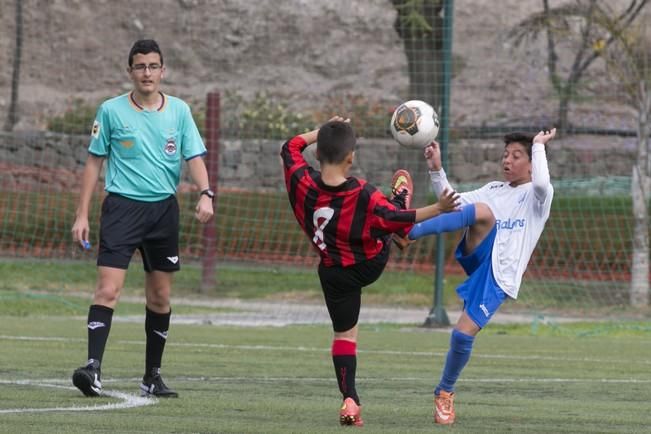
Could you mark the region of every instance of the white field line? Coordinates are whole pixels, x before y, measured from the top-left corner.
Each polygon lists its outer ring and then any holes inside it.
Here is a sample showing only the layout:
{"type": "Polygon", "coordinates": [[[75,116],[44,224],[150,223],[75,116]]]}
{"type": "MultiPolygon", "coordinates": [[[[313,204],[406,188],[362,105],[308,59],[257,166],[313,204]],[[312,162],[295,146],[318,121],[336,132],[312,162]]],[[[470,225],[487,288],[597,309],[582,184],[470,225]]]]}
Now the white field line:
{"type": "MultiPolygon", "coordinates": [[[[574,357],[552,356],[535,354],[531,355],[496,354],[482,354],[478,352],[474,352],[472,357],[480,359],[515,360],[532,360],[587,363],[638,365],[651,365],[651,360],[605,359],[586,357],[574,357]]],[[[321,353],[330,351],[330,348],[323,348],[296,346],[244,345],[197,343],[167,342],[166,347],[204,348],[245,350],[256,351],[314,352],[321,353]]],[[[359,349],[357,353],[364,354],[392,355],[416,357],[441,357],[446,356],[447,352],[419,351],[375,350],[369,350],[359,349]]],[[[86,342],[86,339],[58,337],[42,337],[20,336],[0,335],[0,340],[46,341],[65,342],[86,342]]],[[[114,344],[131,345],[144,345],[145,341],[117,340],[114,344]]]]}
{"type": "MultiPolygon", "coordinates": [[[[651,384],[651,379],[637,379],[633,378],[613,379],[600,379],[558,378],[542,378],[528,377],[526,378],[461,378],[457,380],[458,382],[471,383],[576,383],[602,384],[651,384]]],[[[279,382],[297,382],[332,383],[332,377],[256,377],[249,376],[245,377],[175,377],[176,381],[223,382],[231,381],[252,383],[257,382],[268,382],[272,383],[279,382]]],[[[364,383],[403,382],[430,382],[433,378],[409,377],[385,377],[381,378],[361,377],[357,377],[357,381],[364,383]]]]}
{"type": "MultiPolygon", "coordinates": [[[[97,411],[124,409],[146,406],[155,404],[159,401],[154,398],[142,397],[117,391],[103,391],[102,394],[120,400],[121,402],[96,405],[80,406],[75,405],[67,407],[28,408],[28,407],[8,409],[0,409],[0,414],[27,413],[64,412],[97,411]]],[[[11,385],[21,385],[35,387],[57,388],[69,390],[78,390],[74,387],[61,385],[59,380],[49,382],[42,380],[4,380],[0,379],[0,384],[11,385]]]]}
{"type": "MultiPolygon", "coordinates": [[[[457,382],[468,383],[486,383],[491,384],[495,383],[528,384],[556,383],[575,384],[651,384],[651,379],[621,378],[617,379],[611,378],[555,378],[522,377],[518,378],[460,378],[457,382]]],[[[329,384],[333,381],[331,377],[289,377],[257,376],[235,377],[205,376],[198,377],[184,376],[169,377],[175,381],[210,383],[228,382],[247,383],[284,383],[288,382],[303,383],[325,383],[329,384]]],[[[410,382],[422,383],[432,381],[432,377],[357,377],[357,381],[361,383],[410,382]]],[[[56,387],[76,390],[76,388],[58,385],[68,382],[60,379],[39,380],[38,384],[32,380],[0,380],[0,384],[11,384],[20,385],[24,384],[37,385],[45,387],[56,387]]],[[[157,401],[151,398],[142,398],[118,392],[104,393],[117,399],[122,397],[111,395],[115,393],[151,402],[147,402],[141,405],[151,405],[157,401]]],[[[108,380],[103,380],[103,384],[132,382],[140,379],[139,378],[112,378],[108,380]]]]}

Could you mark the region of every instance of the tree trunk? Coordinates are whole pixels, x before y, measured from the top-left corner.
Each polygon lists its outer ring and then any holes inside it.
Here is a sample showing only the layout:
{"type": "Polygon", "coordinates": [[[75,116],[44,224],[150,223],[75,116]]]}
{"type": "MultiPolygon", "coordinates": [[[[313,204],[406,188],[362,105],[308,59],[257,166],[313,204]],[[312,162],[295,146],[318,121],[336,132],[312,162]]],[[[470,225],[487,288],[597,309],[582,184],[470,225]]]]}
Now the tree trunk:
{"type": "Polygon", "coordinates": [[[634,226],[633,233],[633,250],[631,270],[631,279],[630,302],[634,307],[646,307],[649,302],[650,285],[649,278],[650,274],[649,259],[649,215],[648,202],[651,197],[651,168],[649,146],[649,135],[651,131],[650,119],[651,107],[651,93],[643,81],[640,85],[640,107],[638,111],[638,136],[637,163],[633,166],[632,181],[632,202],[634,226]]]}
{"type": "Polygon", "coordinates": [[[16,23],[15,44],[13,62],[13,67],[10,102],[6,122],[4,126],[4,130],[11,131],[19,119],[18,110],[18,97],[20,77],[20,69],[22,52],[23,34],[22,4],[22,0],[15,0],[15,17],[16,23]]]}
{"type": "MultiPolygon", "coordinates": [[[[407,60],[409,80],[409,92],[408,99],[415,99],[422,100],[430,104],[440,114],[440,105],[442,90],[442,75],[443,69],[442,58],[443,30],[442,25],[443,21],[440,15],[442,8],[442,1],[425,1],[421,12],[424,19],[431,28],[431,31],[417,30],[402,25],[404,16],[408,11],[402,7],[406,4],[403,0],[392,0],[398,14],[395,24],[395,28],[403,43],[407,60]]],[[[412,207],[417,207],[425,205],[430,192],[430,183],[425,159],[421,150],[402,148],[397,161],[398,167],[409,171],[412,175],[414,186],[414,196],[412,202],[412,207]]]]}
{"type": "Polygon", "coordinates": [[[651,184],[650,178],[641,176],[638,165],[633,168],[632,184],[633,212],[634,221],[633,236],[633,247],[631,271],[631,290],[630,297],[631,305],[637,307],[644,307],[648,305],[649,301],[649,217],[647,207],[647,200],[644,193],[644,184],[647,190],[651,184]]]}
{"type": "Polygon", "coordinates": [[[565,88],[561,88],[561,93],[559,96],[559,103],[557,124],[555,126],[561,134],[565,134],[568,128],[569,124],[569,106],[571,97],[569,93],[565,88]]]}
{"type": "Polygon", "coordinates": [[[442,32],[441,23],[437,22],[438,27],[435,31],[435,35],[425,35],[420,37],[405,39],[403,41],[407,58],[409,79],[409,98],[422,100],[432,105],[438,113],[440,109],[442,74],[443,67],[442,60],[442,32]]]}
{"type": "Polygon", "coordinates": [[[566,83],[558,87],[559,96],[558,123],[555,127],[563,134],[567,132],[567,130],[570,126],[569,115],[570,104],[575,96],[576,88],[577,87],[580,75],[578,73],[572,72],[566,83]]]}

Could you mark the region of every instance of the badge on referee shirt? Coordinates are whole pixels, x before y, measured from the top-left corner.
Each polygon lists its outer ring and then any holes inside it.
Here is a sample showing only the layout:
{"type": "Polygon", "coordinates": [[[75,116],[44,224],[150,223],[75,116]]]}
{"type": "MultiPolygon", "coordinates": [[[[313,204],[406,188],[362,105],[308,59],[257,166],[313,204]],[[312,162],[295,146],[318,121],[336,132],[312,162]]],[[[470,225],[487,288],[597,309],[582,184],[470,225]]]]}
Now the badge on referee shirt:
{"type": "Polygon", "coordinates": [[[172,156],[176,154],[177,150],[177,148],[174,137],[167,138],[167,142],[164,148],[164,151],[167,155],[172,156]]]}
{"type": "Polygon", "coordinates": [[[98,121],[96,119],[93,124],[91,134],[93,138],[97,139],[99,135],[100,129],[100,125],[98,121]]]}

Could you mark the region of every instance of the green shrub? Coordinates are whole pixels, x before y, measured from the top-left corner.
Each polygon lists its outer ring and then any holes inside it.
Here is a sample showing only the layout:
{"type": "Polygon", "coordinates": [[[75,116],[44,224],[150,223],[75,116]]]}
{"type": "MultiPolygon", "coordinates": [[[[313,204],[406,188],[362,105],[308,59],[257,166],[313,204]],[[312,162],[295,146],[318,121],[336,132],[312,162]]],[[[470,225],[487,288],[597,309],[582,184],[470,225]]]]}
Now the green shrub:
{"type": "Polygon", "coordinates": [[[234,93],[227,93],[222,104],[222,123],[229,134],[241,138],[284,139],[293,134],[298,134],[312,130],[315,126],[315,121],[310,114],[291,110],[286,104],[279,102],[277,97],[273,97],[263,92],[257,92],[251,100],[245,100],[241,95],[234,93]]]}
{"type": "Polygon", "coordinates": [[[382,137],[387,135],[389,130],[389,125],[394,108],[399,104],[386,101],[374,100],[362,95],[348,94],[339,94],[329,97],[321,107],[315,110],[314,117],[318,122],[318,124],[322,124],[334,115],[339,115],[350,119],[357,136],[370,137],[382,137]]]}
{"type": "Polygon", "coordinates": [[[386,136],[393,108],[397,105],[384,101],[373,100],[361,95],[345,94],[340,94],[329,97],[318,106],[299,109],[291,106],[287,103],[281,102],[281,98],[277,96],[271,96],[265,93],[256,93],[252,99],[246,100],[239,94],[226,92],[222,104],[222,125],[228,135],[245,138],[284,139],[292,135],[307,132],[326,122],[335,115],[339,115],[349,118],[358,136],[375,137],[386,136]]]}
{"type": "MultiPolygon", "coordinates": [[[[269,139],[284,139],[292,135],[303,133],[311,130],[336,115],[350,118],[357,135],[368,137],[381,137],[386,135],[392,111],[397,103],[376,100],[360,95],[341,94],[329,97],[319,106],[300,110],[282,101],[281,97],[269,95],[263,92],[258,92],[250,99],[245,99],[240,94],[233,92],[224,92],[220,113],[222,134],[229,137],[269,139]]],[[[92,127],[98,104],[91,104],[81,99],[74,99],[64,113],[54,116],[47,121],[48,131],[70,134],[88,134],[92,127]]],[[[205,126],[206,112],[205,103],[190,103],[193,117],[201,134],[205,135],[205,126]]]]}
{"type": "Polygon", "coordinates": [[[76,98],[72,102],[69,108],[62,114],[55,116],[47,120],[47,130],[60,133],[71,134],[90,134],[98,106],[89,104],[82,99],[76,98]]]}

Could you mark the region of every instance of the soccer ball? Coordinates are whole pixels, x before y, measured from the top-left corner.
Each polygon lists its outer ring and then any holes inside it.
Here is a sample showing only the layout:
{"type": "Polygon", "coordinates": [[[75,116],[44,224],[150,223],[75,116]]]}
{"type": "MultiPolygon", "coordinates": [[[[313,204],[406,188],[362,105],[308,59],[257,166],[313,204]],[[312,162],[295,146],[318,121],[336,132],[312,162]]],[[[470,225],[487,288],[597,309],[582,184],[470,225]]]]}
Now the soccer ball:
{"type": "Polygon", "coordinates": [[[439,129],[439,119],[437,114],[431,106],[425,102],[420,100],[410,100],[402,104],[396,108],[392,116],[390,127],[391,132],[395,140],[400,144],[406,147],[417,148],[423,148],[430,144],[437,136],[439,129]]]}

